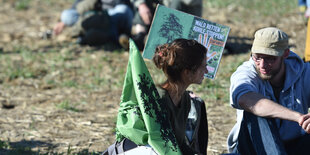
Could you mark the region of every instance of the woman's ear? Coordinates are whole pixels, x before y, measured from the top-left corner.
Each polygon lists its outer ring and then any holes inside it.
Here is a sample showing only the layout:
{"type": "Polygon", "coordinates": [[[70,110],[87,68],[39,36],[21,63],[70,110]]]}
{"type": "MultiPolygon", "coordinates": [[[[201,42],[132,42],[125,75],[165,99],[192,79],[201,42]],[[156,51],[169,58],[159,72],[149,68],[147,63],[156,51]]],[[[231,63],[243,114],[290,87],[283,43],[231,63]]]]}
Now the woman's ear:
{"type": "Polygon", "coordinates": [[[190,79],[192,74],[192,71],[191,71],[187,69],[183,70],[181,74],[183,82],[184,81],[190,79]]]}
{"type": "Polygon", "coordinates": [[[192,73],[193,72],[187,69],[186,68],[183,72],[183,74],[187,75],[191,75],[192,73]]]}

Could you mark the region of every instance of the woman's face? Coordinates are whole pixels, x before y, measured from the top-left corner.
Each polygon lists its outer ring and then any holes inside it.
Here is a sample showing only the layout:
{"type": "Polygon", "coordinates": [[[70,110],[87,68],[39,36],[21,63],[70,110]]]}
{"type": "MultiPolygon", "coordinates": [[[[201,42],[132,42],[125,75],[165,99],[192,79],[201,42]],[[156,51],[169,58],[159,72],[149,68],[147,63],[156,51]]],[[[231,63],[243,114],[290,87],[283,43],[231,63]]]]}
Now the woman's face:
{"type": "Polygon", "coordinates": [[[195,84],[201,84],[203,79],[204,79],[204,74],[208,73],[207,66],[207,59],[206,56],[203,60],[203,61],[199,67],[196,71],[197,72],[192,72],[192,73],[191,80],[192,78],[191,82],[195,84]]]}

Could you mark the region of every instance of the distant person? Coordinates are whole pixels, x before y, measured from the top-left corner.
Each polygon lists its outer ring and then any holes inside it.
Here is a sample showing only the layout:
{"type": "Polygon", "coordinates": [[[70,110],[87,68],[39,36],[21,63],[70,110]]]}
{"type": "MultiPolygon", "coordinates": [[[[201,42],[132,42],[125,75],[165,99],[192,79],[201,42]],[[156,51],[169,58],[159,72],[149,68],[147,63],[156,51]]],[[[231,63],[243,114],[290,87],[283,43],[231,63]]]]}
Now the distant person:
{"type": "Polygon", "coordinates": [[[135,36],[134,34],[133,39],[137,45],[139,49],[139,50],[143,50],[146,39],[146,35],[147,35],[150,28],[157,4],[162,4],[166,6],[167,7],[181,11],[197,16],[201,17],[202,13],[202,0],[131,0],[134,6],[136,12],[135,15],[133,22],[135,36]]]}
{"type": "Polygon", "coordinates": [[[308,113],[310,105],[310,63],[304,63],[300,57],[289,49],[288,36],[286,33],[277,28],[271,27],[267,27],[256,31],[251,51],[251,55],[250,59],[242,64],[231,76],[230,99],[231,106],[237,109],[237,122],[231,131],[228,137],[228,146],[229,152],[244,154],[289,154],[296,155],[309,153],[310,139],[310,113],[308,113]]]}
{"type": "Polygon", "coordinates": [[[184,12],[200,17],[202,16],[202,12],[203,8],[202,9],[203,3],[202,5],[202,0],[163,0],[163,4],[168,7],[174,9],[184,12]]]}
{"type": "Polygon", "coordinates": [[[61,21],[55,25],[53,31],[54,35],[58,35],[63,31],[65,27],[71,27],[69,35],[72,37],[79,37],[79,43],[83,45],[85,44],[90,45],[101,45],[105,43],[110,42],[119,43],[123,48],[128,48],[128,38],[131,34],[132,22],[133,16],[133,12],[131,4],[129,0],[76,0],[71,8],[63,11],[61,15],[61,21]]]}
{"type": "Polygon", "coordinates": [[[150,28],[155,10],[156,5],[160,3],[159,2],[158,0],[131,0],[134,7],[135,14],[133,20],[133,33],[132,38],[136,44],[139,50],[142,51],[144,47],[145,39],[146,41],[146,36],[150,28]]]}
{"type": "Polygon", "coordinates": [[[310,62],[310,26],[309,28],[310,22],[310,18],[309,17],[308,22],[307,26],[308,24],[307,28],[306,41],[305,49],[304,54],[304,61],[306,62],[310,62]]]}
{"type": "Polygon", "coordinates": [[[307,24],[306,22],[307,27],[306,44],[304,55],[304,60],[305,62],[309,62],[310,60],[310,27],[307,26],[310,24],[309,15],[310,17],[310,0],[298,0],[299,9],[300,13],[304,15],[305,18],[306,16],[307,24]]]}
{"type": "Polygon", "coordinates": [[[298,0],[299,12],[307,18],[309,18],[310,14],[310,0],[298,0]]]}
{"type": "MultiPolygon", "coordinates": [[[[308,26],[310,23],[309,17],[310,15],[310,0],[298,0],[298,3],[300,14],[304,16],[305,17],[306,25],[308,26]]],[[[304,60],[305,62],[309,62],[310,60],[310,27],[307,27],[306,43],[304,55],[304,60]]]]}
{"type": "MultiPolygon", "coordinates": [[[[157,86],[157,90],[159,94],[159,100],[166,110],[168,116],[167,120],[159,120],[164,122],[168,121],[171,126],[173,132],[177,143],[183,155],[206,154],[208,139],[208,128],[205,104],[203,100],[193,94],[193,92],[185,90],[192,84],[201,84],[205,73],[207,73],[206,64],[206,55],[207,49],[195,40],[178,39],[169,44],[164,44],[157,47],[153,59],[155,66],[163,71],[167,79],[165,82],[157,86]]],[[[127,128],[125,124],[121,124],[121,129],[118,129],[118,123],[117,125],[118,137],[126,137],[117,142],[115,146],[119,148],[120,145],[123,145],[122,149],[115,151],[121,153],[120,151],[127,151],[126,147],[131,149],[138,146],[132,141],[139,139],[146,139],[146,137],[142,137],[144,132],[137,129],[130,129],[130,131],[135,130],[139,133],[141,132],[141,137],[136,137],[140,135],[128,133],[129,131],[123,131],[123,129],[127,128]]],[[[141,126],[143,119],[134,120],[131,118],[117,118],[120,119],[131,119],[128,124],[131,128],[131,124],[136,124],[141,126]]],[[[125,110],[132,112],[141,114],[142,111],[135,106],[128,107],[125,110]],[[135,110],[127,109],[129,108],[135,108],[135,110]]],[[[142,145],[151,146],[147,142],[142,145]]],[[[129,115],[118,114],[125,117],[129,115]]],[[[106,151],[104,155],[109,154],[106,151]]],[[[164,150],[168,148],[161,148],[164,150]]]]}
{"type": "Polygon", "coordinates": [[[306,1],[308,0],[298,0],[298,7],[300,14],[304,14],[307,8],[306,1]]]}

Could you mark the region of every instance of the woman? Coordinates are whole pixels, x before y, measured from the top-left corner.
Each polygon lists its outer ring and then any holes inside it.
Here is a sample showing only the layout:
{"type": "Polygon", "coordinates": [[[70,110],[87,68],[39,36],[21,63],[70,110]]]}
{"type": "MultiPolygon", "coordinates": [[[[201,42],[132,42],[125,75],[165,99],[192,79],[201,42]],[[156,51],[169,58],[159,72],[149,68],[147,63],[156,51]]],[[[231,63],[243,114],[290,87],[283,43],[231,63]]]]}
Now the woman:
{"type": "MultiPolygon", "coordinates": [[[[189,85],[194,84],[200,84],[204,78],[204,74],[207,73],[206,64],[206,48],[195,40],[177,39],[171,43],[162,45],[157,47],[153,58],[153,61],[158,68],[163,70],[167,78],[167,81],[157,87],[160,102],[162,107],[159,109],[167,109],[167,111],[158,111],[165,115],[164,122],[170,121],[169,129],[172,128],[172,135],[176,138],[176,143],[182,154],[186,155],[199,154],[206,154],[206,150],[208,138],[206,111],[204,102],[199,98],[194,96],[192,92],[186,90],[189,85]]],[[[127,102],[131,104],[121,104],[118,115],[117,127],[116,131],[117,135],[117,142],[110,146],[103,154],[105,155],[119,153],[136,148],[136,144],[149,147],[152,147],[148,140],[148,134],[151,134],[147,130],[142,117],[140,108],[132,102],[127,102]]],[[[165,134],[170,135],[169,131],[165,130],[165,134]]],[[[163,153],[168,148],[163,148],[163,153]]]]}
{"type": "Polygon", "coordinates": [[[153,61],[157,68],[162,69],[168,79],[162,84],[158,86],[158,92],[162,99],[166,102],[168,111],[169,120],[176,137],[179,146],[183,154],[206,154],[206,152],[208,137],[206,111],[204,102],[199,98],[194,96],[192,92],[186,90],[190,84],[201,84],[205,73],[207,73],[206,64],[206,55],[207,49],[196,41],[195,40],[177,39],[171,43],[160,46],[156,49],[153,61]]]}

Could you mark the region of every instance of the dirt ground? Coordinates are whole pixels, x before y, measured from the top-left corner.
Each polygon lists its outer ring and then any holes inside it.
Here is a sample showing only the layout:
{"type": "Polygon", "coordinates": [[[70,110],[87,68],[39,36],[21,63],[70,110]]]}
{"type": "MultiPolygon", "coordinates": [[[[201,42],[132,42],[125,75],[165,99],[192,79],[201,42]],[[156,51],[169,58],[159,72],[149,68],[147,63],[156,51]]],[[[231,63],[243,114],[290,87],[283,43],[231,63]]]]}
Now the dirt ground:
{"type": "MultiPolygon", "coordinates": [[[[112,88],[107,85],[95,91],[89,91],[86,89],[62,88],[51,88],[38,79],[15,79],[17,80],[0,81],[0,102],[3,105],[0,110],[0,141],[9,141],[11,146],[28,147],[35,151],[39,151],[42,153],[50,152],[67,153],[71,151],[80,153],[86,150],[93,152],[102,152],[110,144],[114,141],[114,135],[113,131],[120,95],[121,97],[122,86],[120,83],[118,88],[112,88]],[[78,109],[84,109],[79,112],[67,111],[54,107],[56,103],[68,98],[72,101],[83,101],[87,103],[78,105],[78,109]]],[[[50,1],[32,0],[28,9],[20,10],[16,10],[16,1],[12,0],[0,0],[0,54],[9,54],[20,46],[26,47],[36,52],[46,52],[51,50],[62,51],[65,45],[70,50],[78,53],[76,57],[91,55],[95,57],[112,56],[107,52],[83,53],[89,47],[82,47],[75,45],[68,47],[70,40],[63,36],[57,38],[45,39],[45,32],[53,27],[57,21],[62,9],[70,7],[70,2],[66,1],[50,1]]],[[[239,21],[229,17],[238,17],[239,8],[236,5],[220,12],[215,9],[204,10],[204,17],[209,20],[218,23],[229,26],[231,30],[227,45],[227,53],[230,54],[246,52],[250,47],[252,37],[256,29],[267,26],[275,26],[280,28],[289,34],[291,49],[302,57],[305,44],[306,27],[302,18],[296,13],[288,14],[281,18],[276,16],[257,19],[250,19],[239,21]]],[[[208,150],[208,154],[218,154],[226,152],[226,137],[233,124],[235,118],[234,111],[219,106],[213,105],[208,108],[208,115],[210,135],[210,140],[208,150]]],[[[126,68],[126,63],[120,64],[127,61],[128,54],[124,53],[119,57],[108,62],[106,65],[111,68],[118,67],[126,68]]],[[[113,69],[104,69],[106,75],[113,79],[113,69]]],[[[9,150],[0,150],[0,154],[5,154],[9,150]]],[[[78,78],[71,74],[72,78],[78,78]]]]}

